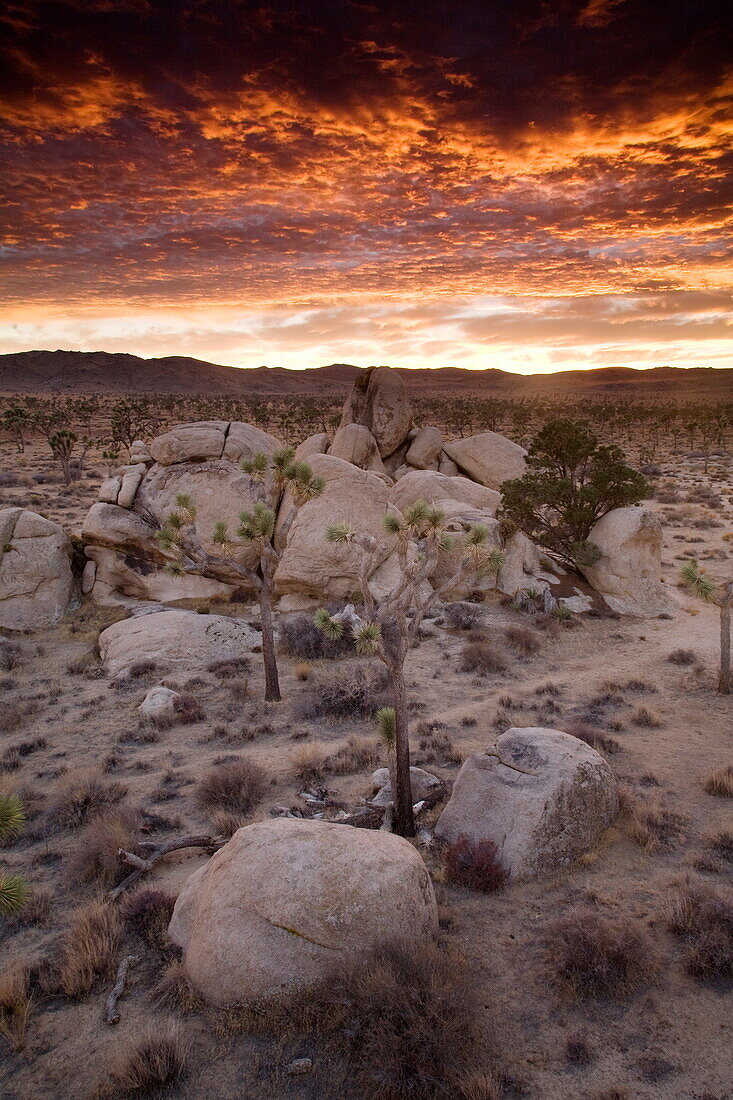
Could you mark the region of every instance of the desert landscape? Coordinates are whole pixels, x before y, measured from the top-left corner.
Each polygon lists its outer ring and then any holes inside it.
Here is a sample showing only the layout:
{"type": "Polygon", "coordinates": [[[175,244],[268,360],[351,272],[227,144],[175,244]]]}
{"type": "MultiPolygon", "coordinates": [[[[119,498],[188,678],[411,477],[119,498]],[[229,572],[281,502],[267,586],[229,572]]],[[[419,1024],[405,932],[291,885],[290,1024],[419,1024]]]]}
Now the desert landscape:
{"type": "Polygon", "coordinates": [[[559,379],[554,398],[500,395],[475,378],[470,417],[457,432],[463,398],[411,390],[405,374],[382,368],[339,378],[341,393],[285,394],[219,397],[200,394],[49,397],[11,385],[2,400],[0,612],[2,797],[22,815],[2,840],[2,875],[20,877],[19,905],[1,918],[0,1031],[4,1047],[0,1081],[7,1097],[152,1095],[278,1097],[688,1097],[730,1097],[733,952],[731,695],[719,692],[721,597],[729,580],[733,524],[730,395],[691,393],[672,404],[666,391],[590,392],[559,379]],[[507,479],[527,474],[525,447],[566,413],[623,450],[646,495],[598,520],[599,556],[576,571],[509,521],[507,479]],[[404,679],[414,828],[401,828],[398,755],[402,733],[388,642],[405,614],[404,679]],[[274,518],[260,542],[277,552],[271,598],[279,691],[267,680],[258,566],[257,500],[274,518]],[[455,563],[474,535],[481,568],[455,563]],[[404,613],[396,599],[409,577],[417,578],[404,613]]]}

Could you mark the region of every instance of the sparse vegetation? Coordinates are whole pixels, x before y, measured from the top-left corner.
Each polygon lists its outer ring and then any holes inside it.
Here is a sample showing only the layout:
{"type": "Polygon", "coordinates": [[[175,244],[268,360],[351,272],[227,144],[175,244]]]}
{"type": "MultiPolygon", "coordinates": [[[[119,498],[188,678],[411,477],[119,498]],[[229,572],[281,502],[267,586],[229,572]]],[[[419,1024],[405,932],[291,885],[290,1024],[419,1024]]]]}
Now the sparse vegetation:
{"type": "Polygon", "coordinates": [[[184,1075],[188,1057],[186,1047],[177,1030],[169,1026],[156,1029],[137,1041],[117,1057],[112,1069],[112,1077],[118,1092],[124,1095],[156,1096],[178,1084],[184,1075]]]}
{"type": "Polygon", "coordinates": [[[508,872],[500,862],[496,846],[491,840],[473,841],[462,834],[455,842],[446,846],[443,857],[446,880],[456,885],[465,886],[485,892],[494,892],[503,888],[508,878],[508,872]]]}
{"type": "Polygon", "coordinates": [[[605,916],[588,906],[574,909],[549,925],[545,938],[546,964],[551,975],[562,987],[579,999],[606,997],[627,997],[649,982],[656,970],[655,955],[651,939],[641,925],[626,916],[605,916]]]}
{"type": "Polygon", "coordinates": [[[70,858],[69,872],[72,881],[93,881],[104,887],[114,886],[127,872],[118,857],[118,850],[122,848],[128,850],[132,848],[138,835],[139,826],[137,815],[129,808],[119,808],[101,812],[90,820],[80,831],[75,850],[70,858]]]}
{"type": "Polygon", "coordinates": [[[222,809],[243,814],[249,814],[263,797],[267,782],[264,771],[257,765],[245,759],[237,759],[212,769],[200,782],[197,789],[197,797],[200,804],[207,809],[222,809]]]}
{"type": "Polygon", "coordinates": [[[27,1026],[32,1008],[32,999],[28,986],[28,973],[26,967],[17,965],[4,971],[0,977],[0,1034],[15,1052],[25,1048],[27,1026]]]}
{"type": "Polygon", "coordinates": [[[463,647],[461,654],[461,669],[466,672],[473,672],[485,675],[500,673],[506,671],[507,663],[502,654],[497,651],[493,645],[487,642],[477,641],[479,642],[467,642],[463,647]]]}
{"type": "Polygon", "coordinates": [[[674,887],[667,902],[667,923],[670,931],[684,939],[685,945],[685,964],[688,972],[699,978],[709,980],[733,977],[733,894],[729,891],[718,891],[700,881],[688,880],[674,887]]]}
{"type": "Polygon", "coordinates": [[[718,768],[708,776],[704,783],[704,789],[706,793],[720,797],[733,798],[733,764],[718,768]]]}
{"type": "Polygon", "coordinates": [[[81,997],[91,992],[98,980],[111,978],[123,930],[123,925],[118,913],[109,903],[94,901],[76,911],[72,916],[70,925],[62,936],[58,949],[57,975],[55,984],[58,991],[69,997],[81,997]]]}
{"type": "Polygon", "coordinates": [[[72,770],[63,774],[58,782],[56,794],[51,812],[52,821],[62,828],[78,828],[85,824],[90,818],[104,809],[119,802],[126,795],[126,787],[118,782],[106,780],[101,772],[94,768],[72,770]]]}

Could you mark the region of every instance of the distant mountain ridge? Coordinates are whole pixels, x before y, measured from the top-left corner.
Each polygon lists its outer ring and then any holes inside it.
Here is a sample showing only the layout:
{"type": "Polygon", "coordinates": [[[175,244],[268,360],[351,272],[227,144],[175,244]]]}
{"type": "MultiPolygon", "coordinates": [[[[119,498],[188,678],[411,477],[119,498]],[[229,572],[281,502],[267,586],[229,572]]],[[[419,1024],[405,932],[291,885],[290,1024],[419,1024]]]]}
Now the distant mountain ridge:
{"type": "MultiPolygon", "coordinates": [[[[290,370],[283,368],[236,368],[182,356],[169,356],[147,359],[123,353],[38,350],[0,355],[0,393],[55,394],[96,393],[112,395],[131,393],[200,394],[212,396],[285,395],[345,395],[361,369],[353,364],[336,363],[317,368],[290,370]]],[[[520,376],[494,368],[476,371],[453,367],[401,369],[408,388],[437,393],[467,393],[512,397],[563,396],[586,393],[596,396],[662,396],[668,388],[670,397],[733,400],[733,369],[661,367],[642,370],[626,367],[614,367],[520,376]]]]}

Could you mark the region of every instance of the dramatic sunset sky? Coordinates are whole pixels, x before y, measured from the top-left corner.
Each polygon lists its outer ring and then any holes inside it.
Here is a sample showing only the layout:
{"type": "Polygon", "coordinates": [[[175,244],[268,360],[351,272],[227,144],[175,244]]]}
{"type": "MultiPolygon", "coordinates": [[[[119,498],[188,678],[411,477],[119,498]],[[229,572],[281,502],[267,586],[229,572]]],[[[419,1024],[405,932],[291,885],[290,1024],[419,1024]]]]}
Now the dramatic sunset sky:
{"type": "Polygon", "coordinates": [[[0,352],[58,348],[186,355],[239,366],[311,367],[339,360],[365,365],[495,367],[524,372],[611,365],[733,366],[731,320],[731,8],[714,0],[518,0],[268,3],[204,0],[6,0],[0,16],[0,202],[0,352]]]}

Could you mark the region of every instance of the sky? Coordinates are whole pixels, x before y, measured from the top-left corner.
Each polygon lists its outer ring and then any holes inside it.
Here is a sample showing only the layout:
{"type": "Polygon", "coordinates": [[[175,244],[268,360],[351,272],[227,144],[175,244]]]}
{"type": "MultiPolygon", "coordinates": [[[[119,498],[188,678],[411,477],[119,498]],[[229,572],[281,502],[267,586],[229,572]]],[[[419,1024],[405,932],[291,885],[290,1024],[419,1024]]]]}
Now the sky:
{"type": "Polygon", "coordinates": [[[247,3],[210,0],[5,0],[0,19],[0,352],[49,349],[125,351],[145,356],[185,355],[238,366],[314,367],[332,362],[419,367],[499,368],[524,373],[607,366],[733,366],[731,247],[733,47],[729,4],[710,0],[429,0],[247,3]]]}

